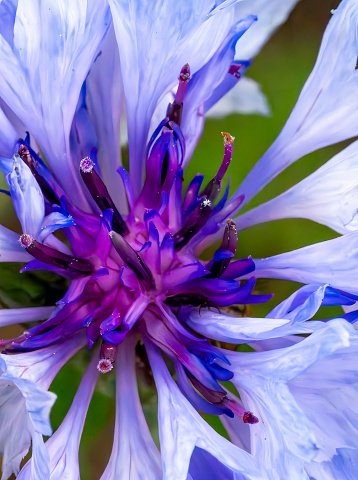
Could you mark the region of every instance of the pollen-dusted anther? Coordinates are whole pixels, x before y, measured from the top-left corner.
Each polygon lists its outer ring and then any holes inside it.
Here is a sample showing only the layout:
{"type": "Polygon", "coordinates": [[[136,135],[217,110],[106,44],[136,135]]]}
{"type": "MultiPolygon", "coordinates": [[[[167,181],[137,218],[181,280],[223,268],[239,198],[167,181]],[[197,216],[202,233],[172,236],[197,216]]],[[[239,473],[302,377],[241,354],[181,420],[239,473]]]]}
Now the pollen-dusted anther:
{"type": "Polygon", "coordinates": [[[188,63],[186,63],[182,68],[180,73],[179,76],[178,80],[182,82],[188,82],[190,78],[190,67],[188,63]]]}
{"type": "Polygon", "coordinates": [[[92,170],[94,166],[94,162],[88,157],[86,157],[82,159],[80,163],[80,170],[85,173],[90,173],[92,170]]]}
{"type": "Polygon", "coordinates": [[[100,373],[104,374],[110,372],[113,368],[113,364],[111,360],[110,359],[102,358],[104,359],[100,359],[97,365],[97,369],[100,373]]]}
{"type": "Polygon", "coordinates": [[[34,240],[32,236],[27,234],[22,234],[19,239],[20,243],[23,248],[27,248],[31,246],[32,245],[34,240]]]}
{"type": "Polygon", "coordinates": [[[221,133],[224,138],[224,145],[229,145],[234,143],[235,137],[231,136],[230,133],[226,132],[221,132],[221,133]]]}
{"type": "Polygon", "coordinates": [[[259,422],[259,419],[249,411],[245,411],[243,417],[243,422],[246,423],[251,424],[255,424],[259,422]]]}

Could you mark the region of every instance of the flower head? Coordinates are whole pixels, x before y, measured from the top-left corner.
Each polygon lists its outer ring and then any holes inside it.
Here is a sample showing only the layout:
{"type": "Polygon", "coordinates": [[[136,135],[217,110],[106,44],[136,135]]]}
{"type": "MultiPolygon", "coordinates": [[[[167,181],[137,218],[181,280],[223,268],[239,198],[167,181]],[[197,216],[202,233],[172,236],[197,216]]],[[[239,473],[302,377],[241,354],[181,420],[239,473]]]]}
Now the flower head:
{"type": "MultiPolygon", "coordinates": [[[[256,28],[258,42],[251,46],[255,54],[270,32],[271,14],[261,1],[253,2],[248,16],[235,19],[235,2],[150,2],[113,0],[76,2],[39,0],[33,5],[2,3],[0,9],[8,9],[12,25],[0,23],[0,50],[8,66],[0,75],[0,95],[6,105],[0,116],[4,136],[0,162],[23,234],[0,228],[0,252],[3,261],[27,262],[21,272],[40,269],[52,271],[68,280],[68,290],[53,309],[36,308],[5,312],[3,324],[36,322],[15,338],[1,340],[0,418],[4,425],[0,439],[0,450],[4,456],[3,479],[16,472],[32,438],[33,456],[20,472],[18,479],[79,478],[78,449],[88,407],[100,373],[117,376],[117,407],[112,455],[102,478],[200,480],[206,468],[205,478],[300,479],[347,466],[357,445],[358,433],[355,423],[355,409],[341,408],[332,387],[356,399],[356,374],[350,356],[356,352],[357,335],[351,325],[358,317],[355,311],[333,320],[311,320],[322,305],[353,305],[358,299],[355,285],[356,231],[330,241],[266,259],[235,259],[239,229],[275,218],[300,215],[307,189],[312,199],[324,199],[307,216],[343,232],[355,229],[351,204],[338,209],[329,208],[336,198],[330,192],[331,174],[350,162],[355,143],[317,172],[286,193],[251,212],[238,216],[239,209],[284,167],[312,149],[353,136],[351,125],[337,133],[312,131],[343,110],[332,99],[333,82],[322,82],[322,73],[334,41],[348,35],[338,46],[349,60],[357,55],[353,43],[358,12],[354,0],[344,0],[329,24],[316,65],[282,134],[231,197],[226,174],[234,153],[234,135],[223,132],[223,156],[212,179],[197,174],[184,189],[185,168],[201,135],[205,113],[241,80],[252,59],[235,59],[235,44],[244,48],[245,31],[256,28]],[[64,422],[44,445],[42,435],[51,435],[47,414],[54,399],[48,388],[61,366],[82,347],[90,350],[91,360],[64,422]],[[230,306],[266,302],[271,296],[254,293],[255,276],[288,279],[306,284],[263,318],[234,317],[230,306]],[[159,398],[158,417],[161,449],[159,453],[146,423],[138,394],[134,359],[138,358],[153,375],[159,398]],[[122,165],[118,155],[120,113],[125,102],[129,153],[129,170],[122,165]],[[219,415],[232,440],[223,438],[206,423],[201,414],[219,415]],[[335,443],[328,437],[322,409],[335,409],[335,443]],[[209,261],[199,257],[205,246],[217,239],[221,241],[209,261]],[[254,352],[236,352],[226,344],[252,344],[254,352]],[[330,382],[319,376],[334,363],[330,382]],[[349,439],[340,424],[342,418],[352,427],[349,439]],[[350,254],[348,266],[342,263],[343,253],[350,254]],[[317,175],[327,183],[317,189],[317,175]],[[34,33],[39,21],[46,31],[34,33]],[[19,444],[19,431],[26,432],[19,444]],[[17,403],[10,409],[11,398],[17,403]]],[[[343,90],[356,91],[354,64],[334,55],[335,74],[343,90]]],[[[295,2],[288,2],[275,22],[282,22],[295,2]]],[[[356,185],[354,179],[339,187],[344,194],[356,185]]]]}

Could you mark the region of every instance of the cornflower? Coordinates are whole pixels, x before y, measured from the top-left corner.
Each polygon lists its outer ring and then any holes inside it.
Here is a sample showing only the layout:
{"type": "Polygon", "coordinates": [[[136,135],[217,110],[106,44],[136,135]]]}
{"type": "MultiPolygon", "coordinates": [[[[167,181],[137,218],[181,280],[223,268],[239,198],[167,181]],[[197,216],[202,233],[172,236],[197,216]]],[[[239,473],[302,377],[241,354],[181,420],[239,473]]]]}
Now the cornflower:
{"type": "Polygon", "coordinates": [[[52,307],[37,307],[0,311],[0,325],[31,324],[19,337],[1,340],[0,370],[0,448],[4,480],[14,472],[19,480],[79,479],[78,449],[87,411],[99,374],[115,375],[117,384],[116,414],[112,455],[101,479],[149,480],[256,479],[355,479],[357,458],[357,333],[351,324],[357,320],[357,310],[323,321],[311,320],[322,305],[353,306],[357,300],[357,141],[350,145],[313,174],[276,198],[242,215],[238,211],[284,168],[311,151],[357,135],[357,1],[343,0],[326,29],[316,65],[280,135],[232,196],[227,185],[220,199],[224,178],[233,155],[234,136],[224,131],[223,157],[212,180],[197,174],[183,192],[183,174],[202,132],[206,112],[237,84],[274,27],[283,21],[296,2],[219,2],[112,0],[3,0],[0,5],[0,126],[0,163],[22,231],[21,235],[0,226],[0,260],[25,263],[21,272],[40,269],[57,273],[68,281],[67,294],[52,307]],[[238,231],[259,223],[286,217],[303,217],[319,222],[342,234],[335,239],[265,259],[235,259],[238,231]],[[48,417],[56,396],[48,390],[61,367],[81,349],[89,349],[91,359],[67,415],[53,435],[48,417]],[[224,309],[232,305],[265,302],[270,296],[253,293],[256,278],[282,278],[305,284],[263,318],[237,317],[224,309]],[[139,399],[135,367],[138,358],[153,375],[158,394],[159,451],[148,428],[139,399]],[[129,170],[121,166],[119,152],[119,124],[125,102],[129,153],[129,170]],[[231,439],[224,438],[206,423],[200,413],[219,416],[231,439]],[[204,249],[219,238],[221,242],[210,261],[199,260],[204,249]],[[226,345],[251,344],[253,352],[237,352],[226,345]],[[18,471],[31,444],[33,457],[18,471]],[[235,58],[235,45],[241,58],[235,58]]]}

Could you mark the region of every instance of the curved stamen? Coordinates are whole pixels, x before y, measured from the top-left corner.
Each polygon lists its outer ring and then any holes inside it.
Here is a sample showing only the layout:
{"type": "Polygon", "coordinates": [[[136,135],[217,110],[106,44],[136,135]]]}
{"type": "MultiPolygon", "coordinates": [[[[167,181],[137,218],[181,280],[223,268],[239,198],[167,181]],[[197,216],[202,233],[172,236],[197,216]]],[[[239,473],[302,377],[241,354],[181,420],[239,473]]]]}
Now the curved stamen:
{"type": "Polygon", "coordinates": [[[113,202],[105,185],[100,177],[94,169],[94,162],[88,157],[86,157],[80,161],[80,172],[83,180],[93,199],[101,210],[102,212],[107,209],[113,209],[113,229],[122,235],[123,234],[128,233],[128,227],[113,202]]]}
{"type": "Polygon", "coordinates": [[[179,81],[178,89],[174,99],[173,103],[169,105],[167,116],[169,120],[174,122],[178,125],[180,125],[183,109],[183,101],[187,86],[190,79],[190,69],[189,64],[185,64],[181,70],[180,74],[178,79],[179,81]]]}

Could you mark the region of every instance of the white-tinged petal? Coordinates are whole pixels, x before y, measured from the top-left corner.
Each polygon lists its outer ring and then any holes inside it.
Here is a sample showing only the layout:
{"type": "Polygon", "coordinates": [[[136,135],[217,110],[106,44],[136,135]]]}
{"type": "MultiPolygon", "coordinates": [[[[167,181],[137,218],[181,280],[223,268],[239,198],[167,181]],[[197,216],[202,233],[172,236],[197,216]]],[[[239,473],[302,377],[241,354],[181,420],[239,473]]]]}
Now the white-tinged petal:
{"type": "Polygon", "coordinates": [[[248,15],[256,15],[258,19],[257,23],[251,28],[247,34],[238,41],[236,48],[236,53],[235,58],[242,60],[248,60],[256,56],[264,45],[279,26],[286,21],[290,13],[298,2],[298,0],[270,0],[268,3],[267,0],[243,0],[236,5],[235,10],[235,16],[237,19],[242,18],[248,15]]]}
{"type": "Polygon", "coordinates": [[[356,69],[357,55],[357,37],[358,5],[355,0],[343,0],[335,12],[325,31],[316,64],[301,93],[295,107],[280,134],[273,144],[251,171],[234,195],[245,194],[245,203],[251,199],[254,195],[277,175],[295,161],[307,154],[322,147],[356,136],[358,129],[358,111],[355,106],[358,93],[358,73],[356,69]]]}
{"type": "Polygon", "coordinates": [[[0,225],[0,262],[25,262],[29,261],[33,259],[21,245],[19,240],[20,235],[0,225]]]}
{"type": "Polygon", "coordinates": [[[24,353],[12,355],[6,355],[7,371],[15,378],[31,380],[42,388],[48,389],[58,372],[69,359],[86,344],[86,338],[82,332],[76,335],[71,338],[61,342],[60,344],[54,344],[48,347],[24,353]]]}
{"type": "Polygon", "coordinates": [[[0,24],[0,95],[26,127],[35,137],[50,165],[60,185],[64,188],[77,204],[86,204],[84,199],[79,181],[79,173],[72,163],[69,146],[69,134],[80,90],[111,21],[108,6],[101,0],[36,0],[29,3],[27,0],[19,0],[17,6],[13,34],[10,39],[6,28],[0,24]]]}
{"type": "MultiPolygon", "coordinates": [[[[146,347],[158,391],[159,409],[158,417],[163,471],[163,478],[174,480],[186,480],[191,456],[195,447],[202,448],[235,473],[243,473],[247,479],[263,480],[270,477],[259,466],[251,455],[237,447],[214,431],[195,410],[182,394],[169,373],[166,366],[157,349],[148,342],[146,347]]],[[[202,476],[205,477],[205,471],[202,476]]]]}
{"type": "Polygon", "coordinates": [[[358,294],[358,232],[351,232],[341,237],[308,246],[303,248],[264,259],[254,260],[255,264],[255,276],[258,278],[276,278],[296,281],[302,283],[313,283],[330,284],[333,288],[337,288],[353,294],[358,294]]]}
{"type": "MultiPolygon", "coordinates": [[[[252,451],[254,456],[276,474],[275,479],[289,478],[293,480],[301,480],[309,477],[304,470],[305,463],[314,459],[318,452],[319,445],[314,434],[314,430],[305,410],[301,406],[290,389],[290,382],[302,375],[310,367],[334,354],[338,350],[349,346],[349,339],[354,330],[345,320],[333,320],[307,338],[294,346],[266,352],[242,353],[224,351],[234,372],[233,382],[237,388],[245,406],[259,418],[259,423],[252,426],[251,435],[252,451]]],[[[321,371],[321,375],[327,375],[328,371],[321,371]]]]}
{"type": "MultiPolygon", "coordinates": [[[[211,310],[184,310],[182,313],[182,318],[190,328],[207,338],[211,338],[220,341],[231,343],[251,343],[262,340],[283,337],[294,334],[305,333],[310,333],[322,327],[322,322],[315,321],[305,322],[309,319],[312,318],[322,304],[326,285],[317,285],[315,289],[310,293],[306,299],[295,308],[290,311],[285,309],[286,301],[277,306],[266,318],[235,317],[235,316],[221,314],[211,310]]],[[[294,300],[290,297],[288,305],[294,300]]],[[[293,298],[299,291],[292,295],[293,298]]]]}
{"type": "Polygon", "coordinates": [[[284,218],[306,218],[330,227],[340,233],[346,233],[358,229],[358,140],[335,156],[312,174],[279,196],[240,216],[237,220],[238,229],[242,230],[256,224],[284,218]]]}
{"type": "Polygon", "coordinates": [[[250,78],[244,77],[239,81],[235,87],[231,90],[208,111],[207,116],[219,118],[238,113],[243,114],[258,114],[266,116],[271,115],[271,109],[264,94],[261,90],[261,86],[257,82],[250,78]]]}
{"type": "MultiPolygon", "coordinates": [[[[0,106],[0,130],[1,134],[0,139],[0,157],[11,158],[14,152],[14,148],[17,140],[18,140],[18,135],[14,127],[9,120],[5,114],[2,108],[0,106]]],[[[5,163],[1,158],[0,163],[0,167],[5,174],[3,165],[1,164],[5,163]]]]}
{"type": "Polygon", "coordinates": [[[145,151],[150,121],[159,100],[176,85],[179,73],[184,64],[189,63],[192,74],[198,70],[211,58],[226,36],[233,22],[233,14],[232,7],[235,1],[227,0],[218,5],[211,0],[204,0],[200,2],[170,0],[166,2],[154,0],[149,3],[138,0],[110,0],[110,3],[120,55],[121,68],[126,102],[131,178],[137,195],[142,182],[145,151]]]}
{"type": "Polygon", "coordinates": [[[142,478],[149,480],[160,480],[162,476],[160,458],[160,454],[153,440],[145,419],[138,393],[135,370],[135,344],[136,340],[134,336],[126,339],[119,349],[116,362],[117,380],[117,397],[116,418],[113,447],[111,457],[101,480],[136,480],[142,478]]]}
{"type": "MultiPolygon", "coordinates": [[[[99,373],[96,367],[98,360],[98,352],[93,355],[92,360],[85,373],[82,379],[71,406],[66,416],[58,429],[45,444],[50,460],[50,464],[48,480],[80,480],[79,462],[78,459],[79,446],[87,412],[98,377],[99,373]]],[[[34,475],[34,459],[31,459],[21,471],[18,480],[38,480],[34,475]]]]}
{"type": "Polygon", "coordinates": [[[123,186],[119,176],[114,173],[121,164],[120,135],[122,129],[120,123],[121,116],[124,105],[124,97],[118,50],[114,30],[112,25],[107,36],[102,45],[100,54],[93,65],[86,81],[88,112],[96,131],[98,142],[97,158],[102,178],[112,198],[120,212],[126,212],[127,208],[123,186]]]}
{"type": "Polygon", "coordinates": [[[40,320],[48,318],[54,310],[55,307],[34,307],[14,309],[0,309],[0,326],[6,326],[21,323],[26,323],[40,320]]]}
{"type": "MultiPolygon", "coordinates": [[[[3,457],[2,470],[3,471],[2,480],[6,480],[13,472],[18,473],[20,462],[27,452],[30,446],[32,438],[34,434],[45,435],[51,435],[52,432],[49,419],[50,410],[56,398],[54,394],[46,391],[34,382],[30,380],[12,375],[7,366],[7,361],[12,356],[0,355],[0,433],[0,453],[3,457]]],[[[43,453],[41,446],[35,452],[41,457],[43,453]]],[[[38,462],[42,461],[39,457],[38,462]]]]}
{"type": "Polygon", "coordinates": [[[40,230],[44,217],[45,212],[44,199],[42,192],[37,182],[30,169],[22,160],[18,155],[15,155],[12,171],[6,179],[10,189],[11,196],[16,214],[22,226],[23,233],[36,237],[40,230]]]}

